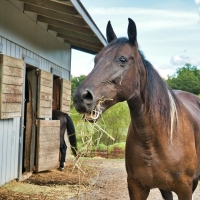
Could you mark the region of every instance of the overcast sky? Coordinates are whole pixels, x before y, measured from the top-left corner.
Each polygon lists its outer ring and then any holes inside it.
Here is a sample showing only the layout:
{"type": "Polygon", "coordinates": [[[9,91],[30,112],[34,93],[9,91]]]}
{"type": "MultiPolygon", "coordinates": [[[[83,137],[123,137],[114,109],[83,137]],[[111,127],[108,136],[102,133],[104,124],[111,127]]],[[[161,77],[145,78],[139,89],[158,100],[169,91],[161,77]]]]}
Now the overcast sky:
{"type": "MultiPolygon", "coordinates": [[[[140,50],[142,50],[147,60],[151,62],[160,74],[164,78],[175,73],[176,69],[183,66],[186,62],[196,66],[200,69],[200,0],[145,0],[141,1],[135,0],[103,0],[99,1],[93,0],[80,0],[85,7],[104,36],[106,36],[106,26],[108,21],[111,20],[111,23],[115,32],[118,37],[127,37],[128,18],[132,18],[135,22],[137,27],[137,36],[140,50]]],[[[72,76],[79,76],[82,74],[87,75],[92,69],[94,65],[94,55],[88,54],[78,51],[72,50],[72,76]]]]}

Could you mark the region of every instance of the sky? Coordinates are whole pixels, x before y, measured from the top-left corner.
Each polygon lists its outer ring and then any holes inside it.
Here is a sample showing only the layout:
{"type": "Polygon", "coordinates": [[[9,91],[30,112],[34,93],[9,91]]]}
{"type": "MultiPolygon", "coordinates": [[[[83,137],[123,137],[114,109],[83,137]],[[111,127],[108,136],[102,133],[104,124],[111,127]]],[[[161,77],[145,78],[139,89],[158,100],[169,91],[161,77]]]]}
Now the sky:
{"type": "MultiPolygon", "coordinates": [[[[135,21],[137,28],[137,40],[139,44],[139,48],[144,54],[147,60],[151,62],[155,68],[163,78],[167,78],[168,75],[173,75],[178,67],[183,67],[186,62],[196,66],[200,69],[200,0],[145,0],[141,1],[135,0],[103,0],[99,1],[89,0],[80,0],[106,39],[106,27],[109,20],[110,20],[117,37],[127,37],[128,17],[135,21]]],[[[82,51],[72,50],[72,75],[75,76],[86,75],[94,68],[94,55],[81,52],[82,51]]]]}

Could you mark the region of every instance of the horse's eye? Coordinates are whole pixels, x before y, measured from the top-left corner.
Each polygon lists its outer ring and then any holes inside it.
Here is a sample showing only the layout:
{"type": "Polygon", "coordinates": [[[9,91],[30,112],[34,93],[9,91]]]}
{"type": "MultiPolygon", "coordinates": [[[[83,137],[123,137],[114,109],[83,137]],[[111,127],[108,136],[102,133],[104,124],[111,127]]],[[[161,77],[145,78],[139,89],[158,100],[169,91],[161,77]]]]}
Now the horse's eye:
{"type": "Polygon", "coordinates": [[[122,56],[116,61],[118,64],[119,65],[122,67],[124,67],[127,62],[127,58],[123,56],[122,56]]]}

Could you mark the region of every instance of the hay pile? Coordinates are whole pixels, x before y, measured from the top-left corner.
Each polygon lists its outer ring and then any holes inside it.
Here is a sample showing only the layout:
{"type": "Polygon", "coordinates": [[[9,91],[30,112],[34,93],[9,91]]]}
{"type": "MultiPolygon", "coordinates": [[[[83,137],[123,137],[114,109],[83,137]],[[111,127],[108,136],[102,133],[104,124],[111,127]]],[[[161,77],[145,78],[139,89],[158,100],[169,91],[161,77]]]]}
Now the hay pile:
{"type": "Polygon", "coordinates": [[[98,178],[98,172],[93,168],[84,164],[82,165],[82,169],[85,173],[84,175],[78,168],[74,168],[73,163],[68,163],[63,171],[60,171],[56,169],[49,171],[34,174],[28,179],[23,182],[18,182],[14,181],[6,184],[0,187],[0,199],[3,200],[38,200],[36,199],[45,200],[68,199],[72,197],[77,197],[80,193],[82,194],[87,193],[98,178]]]}

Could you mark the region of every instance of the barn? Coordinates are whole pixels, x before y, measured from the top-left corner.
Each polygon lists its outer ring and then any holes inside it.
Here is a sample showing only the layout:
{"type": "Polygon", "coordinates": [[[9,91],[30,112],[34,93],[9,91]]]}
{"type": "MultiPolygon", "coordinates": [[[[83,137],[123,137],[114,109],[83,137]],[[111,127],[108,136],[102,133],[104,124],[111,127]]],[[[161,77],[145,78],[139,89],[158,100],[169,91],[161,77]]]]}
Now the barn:
{"type": "Polygon", "coordinates": [[[106,44],[106,40],[82,4],[79,0],[64,0],[60,1],[54,0],[0,0],[0,185],[15,179],[22,179],[23,173],[35,171],[37,172],[56,167],[58,165],[59,153],[59,130],[60,122],[57,120],[52,120],[52,109],[56,109],[69,113],[70,109],[70,102],[71,86],[70,82],[71,68],[71,50],[75,49],[94,54],[100,51],[106,44]]]}

